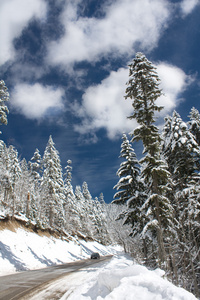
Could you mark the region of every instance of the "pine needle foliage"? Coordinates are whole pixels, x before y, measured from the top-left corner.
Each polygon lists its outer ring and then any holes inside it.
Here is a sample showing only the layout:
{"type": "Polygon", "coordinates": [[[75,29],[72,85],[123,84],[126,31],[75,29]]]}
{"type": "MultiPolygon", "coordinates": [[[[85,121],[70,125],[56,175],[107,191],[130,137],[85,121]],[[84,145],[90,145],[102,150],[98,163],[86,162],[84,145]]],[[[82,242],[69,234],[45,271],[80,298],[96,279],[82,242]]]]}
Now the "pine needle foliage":
{"type": "Polygon", "coordinates": [[[147,155],[141,159],[140,163],[142,166],[142,176],[147,186],[147,191],[148,197],[144,205],[144,207],[148,213],[149,219],[148,223],[146,224],[144,234],[147,234],[149,230],[153,234],[156,232],[158,248],[158,257],[159,265],[163,267],[166,262],[165,236],[169,233],[169,229],[173,213],[173,209],[167,196],[167,186],[169,186],[170,178],[170,173],[168,172],[166,163],[161,158],[161,138],[158,129],[155,125],[155,113],[161,111],[163,107],[157,106],[156,101],[163,93],[159,87],[160,80],[155,68],[150,61],[148,61],[144,54],[138,52],[130,65],[129,63],[129,78],[127,85],[125,99],[132,99],[133,114],[128,118],[135,119],[139,125],[133,132],[132,142],[141,140],[143,143],[144,149],[143,153],[147,155]]]}

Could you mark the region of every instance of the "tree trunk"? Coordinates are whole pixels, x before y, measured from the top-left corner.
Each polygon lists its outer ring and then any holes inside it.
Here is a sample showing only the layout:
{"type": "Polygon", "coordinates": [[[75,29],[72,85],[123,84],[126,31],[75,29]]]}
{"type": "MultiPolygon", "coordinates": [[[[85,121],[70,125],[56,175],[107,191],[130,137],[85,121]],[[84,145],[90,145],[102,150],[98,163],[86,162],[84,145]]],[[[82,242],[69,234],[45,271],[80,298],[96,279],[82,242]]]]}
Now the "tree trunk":
{"type": "Polygon", "coordinates": [[[28,191],[27,197],[26,210],[26,217],[29,218],[30,214],[30,194],[28,191]]]}
{"type": "Polygon", "coordinates": [[[16,198],[14,193],[12,193],[12,206],[11,210],[12,208],[12,213],[11,217],[12,221],[14,218],[16,206],[16,198]]]}
{"type": "Polygon", "coordinates": [[[162,228],[161,217],[160,218],[161,214],[158,198],[158,196],[154,198],[156,209],[156,216],[158,223],[157,234],[158,246],[159,264],[160,267],[164,267],[163,266],[166,261],[166,253],[164,245],[164,241],[162,228]]]}
{"type": "Polygon", "coordinates": [[[143,239],[143,246],[144,260],[146,264],[148,261],[148,252],[147,245],[145,239],[143,239]]]}

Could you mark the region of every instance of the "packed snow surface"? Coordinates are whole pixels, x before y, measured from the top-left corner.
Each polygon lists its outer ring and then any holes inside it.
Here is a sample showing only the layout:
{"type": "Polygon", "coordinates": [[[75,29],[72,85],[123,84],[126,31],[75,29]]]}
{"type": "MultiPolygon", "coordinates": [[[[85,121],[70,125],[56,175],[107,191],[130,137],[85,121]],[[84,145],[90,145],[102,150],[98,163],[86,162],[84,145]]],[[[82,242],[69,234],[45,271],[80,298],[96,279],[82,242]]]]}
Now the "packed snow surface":
{"type": "Polygon", "coordinates": [[[20,271],[24,271],[30,269],[43,268],[47,266],[69,262],[80,259],[89,258],[92,252],[98,252],[102,255],[113,254],[113,258],[108,262],[101,262],[97,265],[91,266],[80,271],[64,277],[47,286],[36,294],[31,295],[28,299],[32,300],[41,299],[51,299],[51,295],[57,295],[56,299],[83,300],[147,300],[196,300],[195,296],[181,288],[175,286],[165,279],[163,271],[159,269],[152,271],[143,266],[137,264],[129,257],[123,254],[120,247],[104,246],[96,242],[88,242],[75,240],[71,241],[67,241],[50,236],[42,236],[21,227],[14,230],[4,229],[0,230],[0,275],[4,275],[20,271]]]}

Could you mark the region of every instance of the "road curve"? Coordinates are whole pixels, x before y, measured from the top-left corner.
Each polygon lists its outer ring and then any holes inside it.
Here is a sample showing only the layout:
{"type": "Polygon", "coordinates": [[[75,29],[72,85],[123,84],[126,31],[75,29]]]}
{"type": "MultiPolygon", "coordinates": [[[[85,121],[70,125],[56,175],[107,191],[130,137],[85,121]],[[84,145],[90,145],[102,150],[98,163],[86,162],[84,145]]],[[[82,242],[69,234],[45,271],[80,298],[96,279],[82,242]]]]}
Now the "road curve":
{"type": "Polygon", "coordinates": [[[92,259],[80,260],[75,262],[59,265],[53,266],[46,268],[37,270],[27,271],[10,275],[0,277],[0,300],[13,300],[22,299],[25,295],[30,293],[43,284],[53,280],[59,279],[58,278],[80,269],[88,267],[94,264],[108,260],[112,258],[112,255],[109,256],[104,256],[99,259],[95,259],[91,260],[92,259]]]}

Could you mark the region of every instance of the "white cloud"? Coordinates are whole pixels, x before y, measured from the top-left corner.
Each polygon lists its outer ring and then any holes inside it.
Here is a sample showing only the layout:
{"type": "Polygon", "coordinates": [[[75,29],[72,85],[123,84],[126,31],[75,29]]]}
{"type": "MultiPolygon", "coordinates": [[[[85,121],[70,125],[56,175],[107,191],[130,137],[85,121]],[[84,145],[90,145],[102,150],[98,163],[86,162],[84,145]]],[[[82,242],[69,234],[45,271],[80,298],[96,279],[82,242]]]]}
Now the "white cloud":
{"type": "Polygon", "coordinates": [[[20,113],[31,119],[39,119],[46,115],[50,111],[54,113],[64,108],[62,98],[64,95],[64,90],[58,88],[54,88],[50,86],[43,86],[38,83],[31,85],[21,83],[15,86],[14,90],[11,93],[11,106],[15,109],[20,113]]]}
{"type": "Polygon", "coordinates": [[[198,0],[183,0],[181,4],[180,4],[183,15],[186,15],[192,12],[196,6],[200,4],[200,1],[198,0]]]}
{"type": "Polygon", "coordinates": [[[41,19],[45,18],[46,12],[46,4],[44,0],[0,0],[0,35],[1,39],[0,48],[0,64],[2,64],[9,60],[13,59],[15,55],[15,51],[13,45],[13,40],[18,37],[19,37],[22,31],[31,19],[34,17],[41,19]]]}
{"type": "Polygon", "coordinates": [[[164,108],[160,113],[163,117],[164,116],[169,113],[173,110],[179,105],[182,98],[180,98],[181,93],[184,92],[187,87],[191,82],[192,79],[191,76],[186,75],[183,70],[175,66],[165,63],[161,63],[157,65],[157,71],[159,76],[161,80],[161,88],[162,88],[165,95],[161,97],[158,101],[158,104],[165,107],[164,108]]]}
{"type": "MultiPolygon", "coordinates": [[[[132,106],[132,100],[128,99],[124,100],[126,85],[125,85],[128,80],[128,69],[122,68],[115,72],[111,72],[110,75],[99,84],[88,88],[84,93],[81,106],[76,104],[74,107],[74,111],[82,120],[82,124],[74,128],[83,135],[89,132],[95,133],[94,132],[102,128],[106,129],[109,138],[113,139],[125,132],[131,132],[137,125],[136,121],[128,119],[126,118],[131,115],[133,111],[132,106]]],[[[158,74],[161,80],[161,86],[165,95],[160,98],[157,103],[165,108],[161,111],[160,116],[164,117],[178,106],[180,102],[179,96],[186,88],[190,81],[190,77],[185,74],[181,69],[175,66],[164,63],[158,63],[157,68],[158,74]]]]}
{"type": "Polygon", "coordinates": [[[127,119],[128,116],[131,115],[132,110],[131,101],[124,99],[125,91],[126,87],[125,84],[128,78],[128,69],[121,68],[116,72],[111,72],[110,75],[99,84],[94,86],[89,87],[84,93],[83,98],[82,106],[75,106],[74,111],[79,114],[80,117],[83,118],[83,123],[79,126],[74,127],[76,130],[83,134],[95,131],[101,128],[105,128],[110,139],[114,139],[117,135],[122,133],[124,131],[131,131],[136,124],[135,122],[127,119]]]}
{"type": "Polygon", "coordinates": [[[60,40],[49,44],[48,63],[69,65],[83,60],[92,61],[96,61],[103,56],[110,54],[114,57],[126,54],[132,55],[134,51],[134,44],[139,43],[145,48],[149,50],[156,46],[162,30],[166,24],[170,13],[167,1],[163,0],[123,0],[125,1],[117,0],[104,7],[105,12],[105,16],[100,19],[94,18],[80,17],[78,14],[77,1],[66,1],[66,8],[62,16],[62,20],[65,30],[65,34],[60,40]]]}

